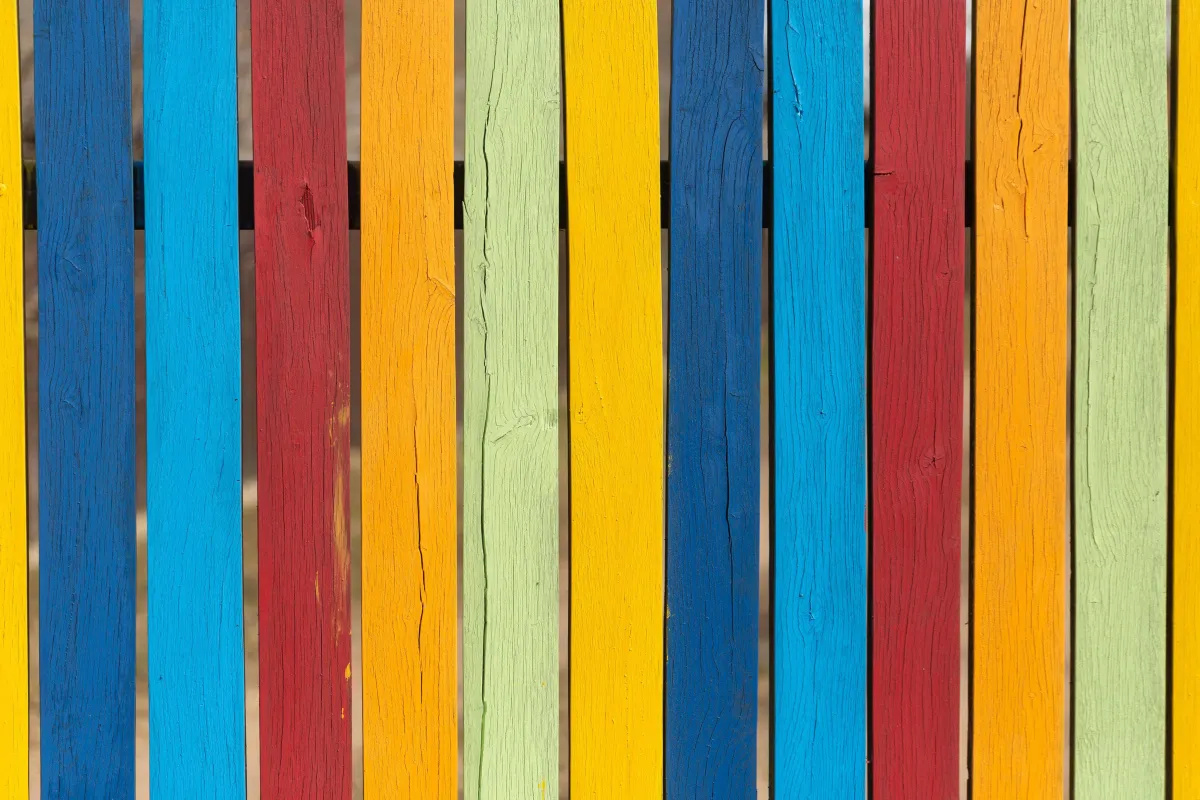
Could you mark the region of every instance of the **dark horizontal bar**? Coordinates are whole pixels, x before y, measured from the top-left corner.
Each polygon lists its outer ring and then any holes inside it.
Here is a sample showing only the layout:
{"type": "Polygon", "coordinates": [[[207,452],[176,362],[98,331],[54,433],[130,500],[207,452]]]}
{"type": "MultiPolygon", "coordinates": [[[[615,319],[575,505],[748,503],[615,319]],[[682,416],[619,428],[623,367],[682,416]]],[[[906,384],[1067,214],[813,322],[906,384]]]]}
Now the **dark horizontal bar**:
{"type": "MultiPolygon", "coordinates": [[[[239,202],[239,227],[243,230],[254,230],[254,206],[253,161],[240,161],[238,168],[239,202]]],[[[35,230],[37,226],[37,183],[35,161],[26,161],[24,165],[23,205],[25,230],[35,230]]],[[[360,230],[360,162],[350,161],[348,165],[349,227],[353,230],[360,230]]],[[[134,162],[134,224],[136,230],[144,230],[143,162],[134,162]]],[[[661,213],[662,227],[667,230],[670,225],[670,163],[665,161],[661,163],[661,213]]],[[[463,226],[462,205],[464,189],[464,163],[456,160],[454,168],[455,206],[455,227],[460,230],[463,226]]],[[[772,217],[772,174],[770,161],[763,161],[763,214],[764,228],[768,228],[772,217]]],[[[973,220],[973,172],[971,163],[967,162],[964,174],[965,196],[964,223],[969,228],[973,220]]],[[[567,228],[567,188],[565,165],[560,163],[560,227],[567,228]]],[[[867,202],[865,227],[869,227],[871,222],[870,191],[871,167],[867,164],[864,171],[867,202]]]]}

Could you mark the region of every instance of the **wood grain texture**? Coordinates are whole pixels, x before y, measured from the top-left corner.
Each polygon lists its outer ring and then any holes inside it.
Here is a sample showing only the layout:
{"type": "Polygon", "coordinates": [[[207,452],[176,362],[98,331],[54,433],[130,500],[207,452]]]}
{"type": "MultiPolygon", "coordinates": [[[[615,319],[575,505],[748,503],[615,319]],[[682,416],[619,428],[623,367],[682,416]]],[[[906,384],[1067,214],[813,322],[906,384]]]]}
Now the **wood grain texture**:
{"type": "Polygon", "coordinates": [[[24,797],[29,791],[29,718],[27,524],[26,484],[24,290],[20,69],[20,53],[16,2],[0,5],[0,688],[0,797],[24,797]]]}
{"type": "Polygon", "coordinates": [[[1165,787],[1166,617],[1168,229],[1168,139],[1166,18],[1160,5],[1132,0],[1076,0],[1074,17],[1076,98],[1074,497],[1075,542],[1074,780],[1077,799],[1162,797],[1165,787]]]}
{"type": "Polygon", "coordinates": [[[463,505],[464,795],[468,800],[558,797],[558,262],[558,169],[560,130],[560,5],[550,0],[476,0],[467,8],[464,233],[464,501],[463,505]]]}
{"type": "Polygon", "coordinates": [[[1175,798],[1200,797],[1200,6],[1183,1],[1177,5],[1177,58],[1175,120],[1175,293],[1174,500],[1174,565],[1172,623],[1173,658],[1171,691],[1172,711],[1172,783],[1175,798]]]}
{"type": "Polygon", "coordinates": [[[1063,798],[1065,749],[1067,489],[1068,266],[1067,169],[1070,139],[1069,35],[1070,5],[1064,0],[1027,5],[1009,0],[980,0],[975,9],[976,104],[975,113],[975,477],[972,789],[977,800],[1063,798]]]}
{"type": "Polygon", "coordinates": [[[349,586],[349,293],[343,0],[257,0],[252,7],[257,341],[260,708],[262,798],[266,800],[301,798],[349,798],[351,794],[351,693],[349,586]]]}
{"type": "Polygon", "coordinates": [[[407,0],[366,0],[362,10],[362,377],[364,788],[368,797],[458,798],[457,665],[457,529],[454,188],[454,4],[407,0]]]}
{"type": "Polygon", "coordinates": [[[143,10],[146,227],[147,540],[151,790],[156,796],[244,797],[246,793],[242,557],[241,374],[239,238],[237,218],[237,22],[234,4],[209,0],[147,0],[143,10]]]}
{"type": "Polygon", "coordinates": [[[567,0],[563,3],[570,281],[571,527],[571,775],[573,798],[661,797],[663,792],[664,426],[661,230],[660,224],[657,5],[653,0],[567,0]]]}
{"type": "Polygon", "coordinates": [[[891,800],[957,798],[959,793],[960,555],[963,407],[964,183],[965,6],[940,0],[879,0],[874,5],[874,164],[872,388],[873,774],[874,796],[891,800]]]}
{"type": "Polygon", "coordinates": [[[41,797],[130,797],[134,795],[135,736],[135,337],[131,122],[130,33],[128,0],[34,0],[38,182],[39,484],[40,705],[41,797]]]}
{"type": "Polygon", "coordinates": [[[762,98],[765,64],[762,2],[731,3],[720,0],[677,0],[673,6],[671,114],[671,205],[669,327],[666,684],[666,796],[672,798],[711,796],[749,798],[755,796],[758,647],[759,429],[762,226],[762,98]]]}
{"type": "Polygon", "coordinates": [[[771,8],[773,213],[774,449],[774,772],[777,798],[860,797],[865,783],[866,757],[867,598],[866,549],[866,315],[863,157],[862,6],[845,0],[773,0],[771,8]]]}

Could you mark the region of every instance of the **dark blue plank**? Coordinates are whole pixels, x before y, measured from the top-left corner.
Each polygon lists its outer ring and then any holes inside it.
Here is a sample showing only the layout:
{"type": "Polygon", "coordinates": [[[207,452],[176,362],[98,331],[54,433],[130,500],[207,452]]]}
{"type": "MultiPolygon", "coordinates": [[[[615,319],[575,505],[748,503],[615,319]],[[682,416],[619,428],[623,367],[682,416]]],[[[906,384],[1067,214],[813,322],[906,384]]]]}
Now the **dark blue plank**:
{"type": "Polygon", "coordinates": [[[865,272],[863,155],[862,4],[854,0],[773,0],[771,5],[773,214],[774,468],[774,787],[779,800],[861,797],[865,786],[866,740],[866,561],[865,272]]]}
{"type": "Polygon", "coordinates": [[[242,592],[241,386],[239,280],[236,4],[227,0],[145,0],[144,11],[145,240],[147,401],[148,630],[151,797],[244,798],[246,793],[242,592]]]}
{"type": "Polygon", "coordinates": [[[133,798],[134,791],[135,676],[135,475],[134,442],[135,385],[132,175],[128,0],[34,0],[38,178],[39,348],[39,489],[41,781],[43,798],[133,798]]]}
{"type": "Polygon", "coordinates": [[[671,201],[669,341],[666,734],[666,797],[752,798],[755,794],[756,744],[759,499],[759,413],[762,234],[762,178],[763,4],[757,0],[680,0],[674,4],[671,109],[671,201]]]}

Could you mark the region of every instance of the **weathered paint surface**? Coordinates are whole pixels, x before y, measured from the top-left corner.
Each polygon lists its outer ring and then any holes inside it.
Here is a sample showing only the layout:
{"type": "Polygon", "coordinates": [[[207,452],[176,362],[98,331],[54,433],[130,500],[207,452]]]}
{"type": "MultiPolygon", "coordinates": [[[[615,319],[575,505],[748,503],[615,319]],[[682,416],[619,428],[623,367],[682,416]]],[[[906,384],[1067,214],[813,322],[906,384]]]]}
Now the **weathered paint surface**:
{"type": "Polygon", "coordinates": [[[657,5],[651,0],[566,0],[563,5],[566,94],[566,141],[569,214],[571,417],[571,796],[583,798],[663,796],[664,434],[662,279],[660,218],[657,5]]]}
{"type": "Polygon", "coordinates": [[[773,208],[774,434],[774,774],[779,799],[861,796],[866,770],[867,585],[866,562],[866,321],[863,156],[862,7],[842,0],[774,0],[771,7],[773,208]]]}
{"type": "Polygon", "coordinates": [[[39,530],[41,797],[131,797],[134,793],[135,741],[135,335],[129,0],[36,0],[34,7],[35,104],[38,139],[39,530]]]}
{"type": "Polygon", "coordinates": [[[1176,272],[1174,458],[1174,534],[1173,627],[1172,740],[1173,789],[1175,798],[1200,797],[1200,8],[1194,2],[1177,3],[1177,49],[1175,157],[1175,266],[1176,272]]]}
{"type": "Polygon", "coordinates": [[[1074,542],[1075,546],[1074,781],[1077,800],[1163,796],[1165,786],[1167,478],[1168,134],[1166,24],[1163,7],[1139,0],[1077,0],[1074,13],[1076,118],[1075,253],[1074,542]]]}
{"type": "Polygon", "coordinates": [[[454,194],[453,176],[454,4],[409,0],[366,0],[363,5],[362,48],[362,379],[364,786],[369,797],[454,798],[458,796],[457,670],[457,542],[454,194]]]}
{"type": "Polygon", "coordinates": [[[872,395],[872,742],[874,796],[891,800],[939,800],[959,796],[960,556],[963,418],[964,199],[966,38],[964,5],[943,0],[878,0],[874,4],[873,198],[872,395]]]}
{"type": "Polygon", "coordinates": [[[29,716],[27,543],[24,321],[21,118],[17,3],[0,5],[0,797],[23,797],[29,792],[29,716]]]}
{"type": "Polygon", "coordinates": [[[975,399],[974,651],[972,789],[978,799],[1062,798],[1064,782],[1066,643],[1068,288],[1067,164],[1070,140],[1069,33],[1070,3],[1060,0],[1024,6],[1005,0],[983,0],[976,6],[975,399]]]}
{"type": "Polygon", "coordinates": [[[467,7],[466,132],[464,218],[464,500],[463,504],[464,706],[464,796],[470,800],[505,800],[515,797],[552,798],[558,797],[558,257],[558,171],[560,128],[560,5],[550,0],[476,0],[467,7]]]}
{"type": "Polygon", "coordinates": [[[237,203],[237,19],[233,4],[208,0],[148,0],[144,7],[144,113],[146,197],[146,279],[148,606],[151,791],[156,796],[245,797],[246,788],[242,562],[241,361],[237,203]]]}
{"type": "Polygon", "coordinates": [[[261,778],[263,800],[306,798],[346,800],[351,796],[351,737],[349,475],[349,291],[343,0],[258,0],[252,5],[257,347],[259,618],[261,778]]]}
{"type": "Polygon", "coordinates": [[[673,7],[671,113],[671,198],[669,330],[666,690],[666,794],[671,798],[702,796],[749,798],[755,795],[758,650],[759,430],[762,233],[762,96],[765,66],[762,1],[731,3],[724,0],[678,0],[673,7]]]}

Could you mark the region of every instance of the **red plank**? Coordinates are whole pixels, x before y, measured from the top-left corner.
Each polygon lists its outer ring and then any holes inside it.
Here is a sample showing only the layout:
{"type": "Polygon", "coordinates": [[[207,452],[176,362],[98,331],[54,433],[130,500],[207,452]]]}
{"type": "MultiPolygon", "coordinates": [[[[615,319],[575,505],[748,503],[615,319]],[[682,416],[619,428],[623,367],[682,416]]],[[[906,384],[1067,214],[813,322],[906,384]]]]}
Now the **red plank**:
{"type": "Polygon", "coordinates": [[[873,565],[872,778],[875,796],[891,800],[959,797],[960,550],[963,407],[963,353],[965,12],[963,4],[936,0],[878,0],[874,6],[874,175],[872,385],[872,531],[873,565]]]}
{"type": "Polygon", "coordinates": [[[348,496],[349,454],[349,291],[343,0],[257,0],[252,6],[256,256],[261,778],[263,800],[351,797],[351,731],[348,496]]]}

